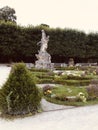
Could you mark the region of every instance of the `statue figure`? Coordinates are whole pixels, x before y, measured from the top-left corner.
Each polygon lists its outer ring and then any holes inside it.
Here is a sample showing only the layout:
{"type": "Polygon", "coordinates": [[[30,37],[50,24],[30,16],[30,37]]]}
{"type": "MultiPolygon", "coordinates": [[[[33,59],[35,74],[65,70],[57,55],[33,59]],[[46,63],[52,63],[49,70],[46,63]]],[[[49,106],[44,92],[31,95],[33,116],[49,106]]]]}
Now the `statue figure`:
{"type": "Polygon", "coordinates": [[[36,44],[39,45],[39,43],[41,47],[40,48],[40,52],[46,52],[46,50],[48,47],[49,36],[46,37],[45,31],[43,29],[42,32],[42,36],[41,41],[36,44]]]}
{"type": "Polygon", "coordinates": [[[51,71],[54,67],[54,65],[55,64],[51,63],[51,56],[47,51],[48,46],[49,36],[46,36],[45,31],[44,30],[40,31],[42,32],[42,36],[41,41],[36,44],[39,45],[40,45],[40,51],[39,49],[38,54],[35,55],[37,59],[35,62],[35,68],[40,69],[51,69],[51,71]]]}

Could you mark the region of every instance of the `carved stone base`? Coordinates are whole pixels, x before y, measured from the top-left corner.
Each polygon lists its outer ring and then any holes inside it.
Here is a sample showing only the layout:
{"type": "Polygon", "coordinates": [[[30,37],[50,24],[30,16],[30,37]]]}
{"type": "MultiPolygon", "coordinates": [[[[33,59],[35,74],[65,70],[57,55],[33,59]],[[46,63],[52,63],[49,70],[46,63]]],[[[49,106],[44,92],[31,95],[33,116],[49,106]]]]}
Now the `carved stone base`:
{"type": "Polygon", "coordinates": [[[54,64],[52,63],[51,62],[51,57],[49,53],[45,52],[39,52],[39,54],[36,54],[37,59],[38,59],[35,63],[35,68],[40,69],[53,69],[54,68],[54,64]]]}
{"type": "Polygon", "coordinates": [[[40,69],[53,69],[54,64],[52,63],[44,63],[37,61],[35,63],[35,68],[40,69]]]}

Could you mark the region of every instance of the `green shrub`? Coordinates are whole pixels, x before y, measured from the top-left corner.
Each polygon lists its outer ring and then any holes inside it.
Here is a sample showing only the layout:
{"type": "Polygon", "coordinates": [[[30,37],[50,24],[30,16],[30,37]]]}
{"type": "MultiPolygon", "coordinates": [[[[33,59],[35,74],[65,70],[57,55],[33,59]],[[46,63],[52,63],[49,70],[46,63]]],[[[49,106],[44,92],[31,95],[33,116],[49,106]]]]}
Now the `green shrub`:
{"type": "MultiPolygon", "coordinates": [[[[56,63],[58,62],[59,63],[68,62],[69,57],[73,57],[75,60],[75,62],[87,62],[91,57],[92,61],[97,61],[98,57],[97,52],[98,52],[97,48],[98,40],[98,33],[86,34],[83,32],[75,30],[69,29],[63,28],[65,29],[55,28],[48,28],[44,26],[37,26],[35,27],[31,25],[27,27],[20,26],[16,24],[12,24],[8,22],[0,22],[0,62],[6,62],[11,61],[11,60],[15,62],[18,61],[33,62],[31,61],[35,62],[35,55],[37,52],[38,48],[36,44],[40,39],[41,37],[41,31],[43,28],[48,35],[49,33],[50,39],[50,41],[48,50],[52,57],[52,62],[56,63]]],[[[72,68],[68,68],[70,69],[74,69],[74,67],[72,68]]]]}
{"type": "Polygon", "coordinates": [[[66,101],[66,95],[65,94],[59,95],[59,94],[55,96],[54,99],[62,101],[66,101]]]}
{"type": "Polygon", "coordinates": [[[60,84],[64,84],[62,85],[66,84],[66,80],[62,79],[56,79],[55,78],[54,83],[60,84]]]}
{"type": "Polygon", "coordinates": [[[69,85],[81,86],[85,86],[89,84],[90,82],[90,80],[66,80],[66,84],[69,85]]]}
{"type": "Polygon", "coordinates": [[[40,75],[36,77],[39,77],[37,78],[46,79],[54,79],[54,76],[42,75],[40,75]]]}
{"type": "MultiPolygon", "coordinates": [[[[73,79],[67,79],[69,78],[65,76],[67,75],[63,76],[57,76],[54,78],[54,82],[60,84],[73,85],[74,85],[78,86],[76,85],[81,86],[83,85],[84,86],[89,84],[90,82],[89,78],[87,78],[88,80],[85,79],[85,78],[81,80],[81,77],[79,80],[75,80],[75,78],[70,77],[73,79]]],[[[76,78],[77,78],[77,77],[76,76],[76,78]]]]}
{"type": "Polygon", "coordinates": [[[65,84],[65,79],[61,78],[61,76],[59,76],[55,75],[54,79],[54,83],[61,84],[65,84]]]}
{"type": "Polygon", "coordinates": [[[56,70],[65,70],[65,67],[55,67],[56,70]]]}
{"type": "Polygon", "coordinates": [[[33,72],[31,71],[33,75],[37,77],[40,76],[45,76],[47,74],[44,72],[33,72]]]}
{"type": "Polygon", "coordinates": [[[98,97],[98,79],[93,79],[89,85],[88,87],[87,85],[87,92],[90,100],[91,99],[98,97]]]}
{"type": "Polygon", "coordinates": [[[45,79],[41,79],[40,78],[39,83],[44,84],[48,83],[52,83],[55,82],[51,79],[49,79],[45,78],[47,79],[43,78],[45,79]]]}
{"type": "Polygon", "coordinates": [[[64,68],[66,69],[64,70],[76,70],[78,68],[75,66],[69,66],[64,68]]]}
{"type": "Polygon", "coordinates": [[[90,76],[75,76],[70,74],[70,75],[67,76],[67,79],[71,80],[69,79],[76,80],[88,80],[94,78],[90,76]]]}
{"type": "Polygon", "coordinates": [[[65,66],[67,67],[55,67],[56,70],[76,70],[78,68],[75,66],[71,66],[73,67],[69,66],[65,66]]]}
{"type": "Polygon", "coordinates": [[[50,71],[46,69],[42,69],[33,68],[29,69],[34,72],[48,72],[50,71]]]}
{"type": "Polygon", "coordinates": [[[28,70],[27,69],[24,63],[16,63],[12,68],[11,72],[7,81],[1,89],[0,94],[0,109],[2,113],[2,114],[17,115],[21,115],[26,114],[33,113],[37,112],[38,109],[40,104],[41,96],[41,95],[33,80],[33,78],[32,73],[28,70]]]}

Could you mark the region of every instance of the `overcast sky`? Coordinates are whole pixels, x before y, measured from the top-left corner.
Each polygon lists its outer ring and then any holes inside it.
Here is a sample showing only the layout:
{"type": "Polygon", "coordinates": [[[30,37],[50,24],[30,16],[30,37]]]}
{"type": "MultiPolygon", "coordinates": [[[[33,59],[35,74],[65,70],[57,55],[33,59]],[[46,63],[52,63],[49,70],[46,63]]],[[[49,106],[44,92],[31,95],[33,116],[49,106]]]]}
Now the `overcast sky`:
{"type": "Polygon", "coordinates": [[[89,32],[98,32],[98,0],[0,0],[0,8],[1,8],[7,5],[10,7],[15,9],[17,18],[17,23],[21,25],[35,25],[33,26],[39,25],[42,23],[47,24],[51,27],[71,28],[74,29],[82,30],[88,33],[89,32]]]}

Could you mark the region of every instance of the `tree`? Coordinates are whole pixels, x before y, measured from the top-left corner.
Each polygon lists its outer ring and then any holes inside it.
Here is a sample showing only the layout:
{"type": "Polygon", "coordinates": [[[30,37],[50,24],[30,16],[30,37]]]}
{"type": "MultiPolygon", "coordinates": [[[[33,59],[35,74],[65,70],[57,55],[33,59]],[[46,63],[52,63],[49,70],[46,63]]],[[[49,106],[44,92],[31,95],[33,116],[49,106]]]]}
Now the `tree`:
{"type": "Polygon", "coordinates": [[[41,96],[41,95],[37,87],[34,82],[34,78],[32,74],[26,67],[24,63],[18,63],[14,65],[12,69],[9,77],[7,81],[4,85],[0,90],[0,111],[3,113],[1,114],[17,115],[21,115],[30,113],[34,113],[37,112],[38,109],[40,104],[41,96]]]}
{"type": "Polygon", "coordinates": [[[49,25],[45,24],[42,23],[41,26],[48,27],[49,29],[49,25]]]}
{"type": "Polygon", "coordinates": [[[16,19],[17,19],[15,15],[15,10],[14,9],[7,6],[6,6],[0,9],[0,20],[4,20],[5,22],[10,21],[16,23],[16,19]]]}

